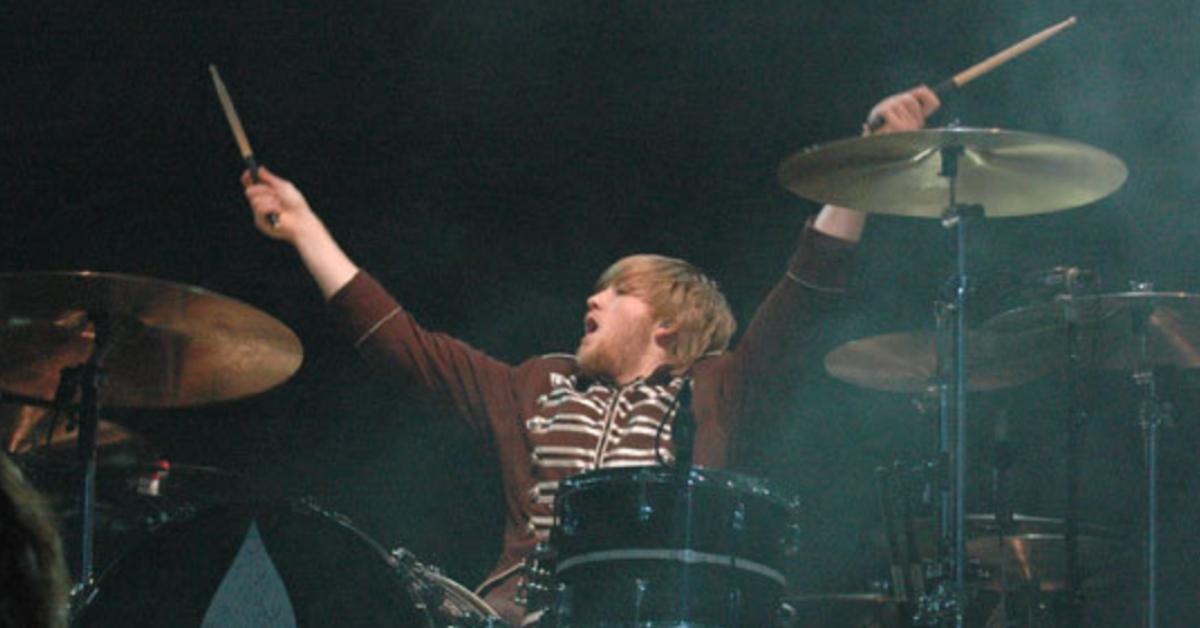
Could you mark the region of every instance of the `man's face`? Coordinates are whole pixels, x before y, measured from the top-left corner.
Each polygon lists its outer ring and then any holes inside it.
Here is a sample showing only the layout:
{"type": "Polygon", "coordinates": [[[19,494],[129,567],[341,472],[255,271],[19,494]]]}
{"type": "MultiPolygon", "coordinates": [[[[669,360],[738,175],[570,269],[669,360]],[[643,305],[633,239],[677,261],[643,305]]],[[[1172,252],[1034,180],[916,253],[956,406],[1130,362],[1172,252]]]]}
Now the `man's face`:
{"type": "Polygon", "coordinates": [[[609,286],[593,295],[587,301],[588,310],[584,320],[585,331],[576,354],[581,368],[586,374],[607,376],[616,379],[623,377],[638,366],[646,353],[653,345],[654,318],[649,304],[640,297],[609,286]]]}

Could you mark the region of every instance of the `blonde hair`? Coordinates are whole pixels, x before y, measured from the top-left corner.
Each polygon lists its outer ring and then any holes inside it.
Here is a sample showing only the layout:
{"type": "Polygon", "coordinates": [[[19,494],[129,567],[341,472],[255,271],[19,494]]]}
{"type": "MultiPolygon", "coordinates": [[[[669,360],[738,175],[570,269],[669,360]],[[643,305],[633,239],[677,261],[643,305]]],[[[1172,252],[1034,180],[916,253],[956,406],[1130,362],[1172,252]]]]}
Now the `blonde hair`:
{"type": "Polygon", "coordinates": [[[678,368],[686,368],[706,353],[726,349],[736,328],[736,322],[730,309],[716,282],[703,274],[698,268],[683,260],[658,255],[643,254],[628,256],[617,261],[602,273],[596,285],[597,291],[611,287],[637,295],[650,305],[652,313],[657,319],[677,326],[676,340],[670,350],[678,368]]]}
{"type": "Polygon", "coordinates": [[[60,538],[44,498],[26,482],[20,470],[5,453],[0,452],[0,626],[30,628],[64,628],[67,624],[69,578],[60,538]]]}

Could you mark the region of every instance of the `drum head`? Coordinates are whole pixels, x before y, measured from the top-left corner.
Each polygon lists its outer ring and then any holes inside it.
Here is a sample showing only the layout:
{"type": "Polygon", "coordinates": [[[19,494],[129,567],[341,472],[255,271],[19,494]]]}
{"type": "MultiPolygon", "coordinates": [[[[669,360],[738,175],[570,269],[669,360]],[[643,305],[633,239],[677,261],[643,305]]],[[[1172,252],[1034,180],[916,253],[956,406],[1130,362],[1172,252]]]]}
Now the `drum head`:
{"type": "Polygon", "coordinates": [[[100,579],[94,596],[77,617],[76,626],[378,626],[433,627],[428,615],[413,600],[383,549],[338,516],[323,512],[305,501],[280,503],[228,505],[212,508],[190,519],[166,523],[153,536],[118,560],[100,579]]]}

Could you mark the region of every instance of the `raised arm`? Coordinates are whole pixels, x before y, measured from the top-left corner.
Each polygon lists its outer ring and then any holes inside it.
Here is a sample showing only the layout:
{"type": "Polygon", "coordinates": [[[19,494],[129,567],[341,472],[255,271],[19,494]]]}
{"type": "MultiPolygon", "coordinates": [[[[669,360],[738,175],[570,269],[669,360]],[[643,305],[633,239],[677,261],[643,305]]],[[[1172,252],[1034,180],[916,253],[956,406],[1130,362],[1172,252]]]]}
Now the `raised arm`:
{"type": "Polygon", "coordinates": [[[328,302],[334,321],[379,374],[388,377],[423,398],[448,405],[484,435],[491,433],[491,419],[504,414],[491,411],[509,401],[510,366],[448,335],[425,330],[368,273],[362,273],[343,251],[301,193],[291,182],[260,167],[260,183],[253,182],[248,173],[243,174],[242,182],[253,213],[256,227],[266,236],[292,244],[328,302]]]}
{"type": "MultiPolygon", "coordinates": [[[[867,116],[868,121],[880,116],[886,123],[874,132],[870,131],[867,125],[863,124],[863,136],[913,130],[923,128],[925,119],[940,107],[940,101],[935,93],[927,86],[921,86],[892,96],[878,103],[867,116]]],[[[813,228],[828,235],[851,242],[859,242],[866,220],[866,213],[855,210],[831,205],[826,205],[818,215],[813,224],[813,228]]]]}
{"type": "Polygon", "coordinates": [[[275,175],[263,166],[258,169],[260,183],[253,182],[248,171],[242,175],[242,182],[253,213],[256,227],[268,237],[288,242],[295,247],[305,266],[316,282],[327,301],[357,274],[358,268],[343,251],[301,193],[291,182],[275,175]]]}
{"type": "MultiPolygon", "coordinates": [[[[749,405],[787,397],[821,328],[820,317],[841,302],[856,241],[860,239],[866,220],[866,213],[836,206],[825,206],[805,231],[783,277],[758,308],[734,350],[724,357],[724,393],[728,411],[722,415],[733,423],[754,413],[749,405]]],[[[920,129],[926,116],[934,112],[940,103],[932,91],[923,86],[887,98],[873,108],[870,115],[882,117],[886,122],[875,134],[920,129]]]]}

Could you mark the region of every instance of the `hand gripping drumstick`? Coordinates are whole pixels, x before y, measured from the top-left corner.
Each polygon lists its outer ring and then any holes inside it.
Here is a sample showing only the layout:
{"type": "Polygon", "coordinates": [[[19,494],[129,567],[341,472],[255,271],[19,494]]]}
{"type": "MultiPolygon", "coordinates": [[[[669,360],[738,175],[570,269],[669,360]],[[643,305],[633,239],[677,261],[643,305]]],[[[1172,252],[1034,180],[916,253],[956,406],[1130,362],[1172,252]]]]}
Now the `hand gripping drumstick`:
{"type": "MultiPolygon", "coordinates": [[[[993,70],[999,66],[1037,46],[1061,31],[1077,23],[1076,17],[1072,17],[1033,35],[1003,50],[967,69],[936,85],[932,89],[939,97],[962,86],[975,79],[993,70]]],[[[868,129],[872,131],[877,130],[885,124],[885,119],[881,116],[876,116],[867,122],[868,129]]]]}
{"type": "MultiPolygon", "coordinates": [[[[251,179],[254,183],[259,183],[258,165],[246,134],[230,97],[228,91],[215,66],[210,64],[209,69],[219,100],[242,157],[249,171],[251,179]]],[[[279,226],[279,215],[271,211],[266,217],[269,224],[273,227],[279,226]]]]}

